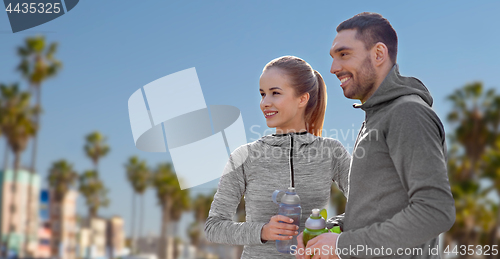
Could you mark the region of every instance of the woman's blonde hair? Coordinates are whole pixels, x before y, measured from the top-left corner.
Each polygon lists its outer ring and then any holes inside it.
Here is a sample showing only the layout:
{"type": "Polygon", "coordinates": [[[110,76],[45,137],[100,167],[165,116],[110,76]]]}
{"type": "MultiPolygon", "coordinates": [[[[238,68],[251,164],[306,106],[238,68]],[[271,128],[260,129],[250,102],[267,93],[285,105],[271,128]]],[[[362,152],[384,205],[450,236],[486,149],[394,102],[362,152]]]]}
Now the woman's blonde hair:
{"type": "Polygon", "coordinates": [[[309,100],[306,106],[305,113],[306,129],[308,132],[317,136],[321,136],[323,127],[327,101],[326,85],[320,73],[312,68],[306,61],[294,56],[282,56],[271,61],[264,67],[264,71],[271,68],[278,68],[285,72],[289,76],[291,85],[295,90],[296,96],[300,96],[306,93],[309,93],[309,100]]]}

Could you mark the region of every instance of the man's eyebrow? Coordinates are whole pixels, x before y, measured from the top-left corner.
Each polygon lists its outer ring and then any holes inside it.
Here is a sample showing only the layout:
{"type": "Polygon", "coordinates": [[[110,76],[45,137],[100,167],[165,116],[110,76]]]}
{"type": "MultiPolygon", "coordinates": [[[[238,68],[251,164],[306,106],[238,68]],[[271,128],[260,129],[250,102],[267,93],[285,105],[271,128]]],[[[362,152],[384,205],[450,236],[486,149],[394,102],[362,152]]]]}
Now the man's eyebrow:
{"type": "Polygon", "coordinates": [[[351,50],[353,49],[345,46],[341,46],[343,47],[340,47],[334,50],[334,53],[336,53],[347,50],[351,50]]]}

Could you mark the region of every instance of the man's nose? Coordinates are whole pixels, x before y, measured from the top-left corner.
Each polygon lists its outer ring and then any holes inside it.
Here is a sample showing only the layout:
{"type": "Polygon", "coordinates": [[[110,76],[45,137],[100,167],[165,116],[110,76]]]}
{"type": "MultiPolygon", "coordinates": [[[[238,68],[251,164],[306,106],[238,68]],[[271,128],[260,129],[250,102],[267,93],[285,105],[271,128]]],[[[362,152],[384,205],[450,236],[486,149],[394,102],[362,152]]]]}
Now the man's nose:
{"type": "Polygon", "coordinates": [[[332,74],[336,74],[341,71],[341,67],[337,61],[335,60],[337,59],[333,59],[330,71],[332,74]]]}

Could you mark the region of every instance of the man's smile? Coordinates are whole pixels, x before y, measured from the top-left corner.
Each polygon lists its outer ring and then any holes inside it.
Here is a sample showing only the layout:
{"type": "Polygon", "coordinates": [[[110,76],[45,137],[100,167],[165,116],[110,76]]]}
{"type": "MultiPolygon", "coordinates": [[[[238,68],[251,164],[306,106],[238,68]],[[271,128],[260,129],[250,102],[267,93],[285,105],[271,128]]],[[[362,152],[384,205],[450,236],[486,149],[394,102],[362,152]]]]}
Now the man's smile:
{"type": "Polygon", "coordinates": [[[337,76],[341,83],[340,85],[342,88],[346,86],[350,81],[352,78],[352,74],[348,73],[342,73],[337,76]]]}

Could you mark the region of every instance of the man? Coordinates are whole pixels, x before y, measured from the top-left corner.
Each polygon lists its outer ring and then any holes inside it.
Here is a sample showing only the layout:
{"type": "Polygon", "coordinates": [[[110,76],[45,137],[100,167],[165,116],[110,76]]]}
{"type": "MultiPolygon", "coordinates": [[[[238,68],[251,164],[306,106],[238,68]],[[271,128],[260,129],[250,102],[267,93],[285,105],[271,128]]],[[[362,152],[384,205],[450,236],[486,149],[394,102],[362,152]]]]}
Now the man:
{"type": "MultiPolygon", "coordinates": [[[[337,258],[336,251],[341,259],[358,258],[439,258],[438,235],[448,230],[453,225],[455,218],[455,209],[447,174],[446,159],[445,133],[439,118],[432,109],[432,97],[422,82],[415,78],[401,76],[396,63],[397,49],[397,35],[388,21],[379,14],[371,13],[361,13],[341,23],[337,28],[337,33],[330,51],[333,60],[330,73],[337,75],[344,93],[347,98],[360,100],[362,104],[354,104],[355,108],[365,111],[365,118],[355,144],[349,178],[348,199],[344,218],[339,217],[328,221],[338,223],[344,231],[339,235],[332,233],[324,234],[308,242],[305,252],[315,252],[313,259],[322,258],[337,258]]],[[[303,256],[302,235],[298,236],[297,258],[308,258],[303,256]]]]}

